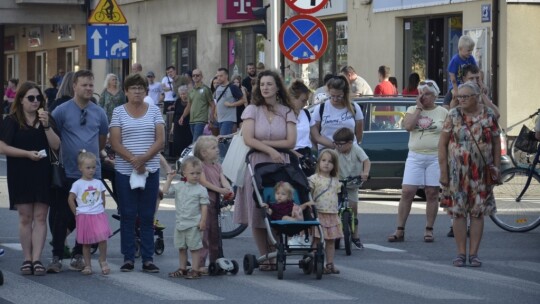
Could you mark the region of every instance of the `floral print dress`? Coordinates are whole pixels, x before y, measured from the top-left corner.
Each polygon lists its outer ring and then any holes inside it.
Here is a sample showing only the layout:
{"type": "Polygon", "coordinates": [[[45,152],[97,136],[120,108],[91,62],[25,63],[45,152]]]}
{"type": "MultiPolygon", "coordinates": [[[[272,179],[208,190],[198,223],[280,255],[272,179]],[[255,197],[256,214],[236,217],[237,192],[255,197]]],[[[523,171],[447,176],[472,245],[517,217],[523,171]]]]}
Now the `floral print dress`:
{"type": "Polygon", "coordinates": [[[490,215],[496,212],[495,200],[492,193],[493,187],[485,184],[484,179],[484,169],[485,165],[482,154],[488,164],[493,163],[492,138],[500,134],[495,115],[491,109],[484,107],[478,115],[472,116],[464,114],[459,106],[450,110],[444,124],[443,132],[450,132],[450,139],[448,145],[448,157],[449,187],[442,191],[449,194],[453,204],[447,209],[449,213],[455,216],[465,216],[470,213],[474,218],[483,215],[490,215]],[[477,146],[471,136],[475,138],[481,150],[477,146]]]}

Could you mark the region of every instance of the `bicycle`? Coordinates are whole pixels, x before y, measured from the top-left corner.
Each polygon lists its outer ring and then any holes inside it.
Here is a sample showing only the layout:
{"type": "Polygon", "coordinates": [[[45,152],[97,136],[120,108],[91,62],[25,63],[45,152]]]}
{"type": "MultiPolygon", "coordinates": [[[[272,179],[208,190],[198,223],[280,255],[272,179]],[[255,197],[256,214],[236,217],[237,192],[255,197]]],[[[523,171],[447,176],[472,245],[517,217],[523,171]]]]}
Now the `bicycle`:
{"type": "Polygon", "coordinates": [[[497,209],[497,213],[490,217],[496,225],[505,230],[511,232],[526,232],[537,228],[540,224],[540,176],[535,169],[540,157],[540,146],[539,146],[533,160],[532,164],[527,168],[512,168],[504,170],[501,174],[501,178],[502,184],[495,187],[493,191],[496,201],[497,209]]]}
{"type": "MultiPolygon", "coordinates": [[[[516,140],[513,140],[509,148],[510,152],[510,157],[515,167],[520,167],[525,168],[529,166],[532,162],[534,155],[534,153],[523,151],[515,147],[516,140]]],[[[512,130],[516,126],[517,126],[530,119],[527,125],[531,131],[534,127],[534,117],[540,115],[540,108],[538,110],[524,119],[508,127],[505,132],[512,130]]]]}
{"type": "MultiPolygon", "coordinates": [[[[341,191],[338,195],[338,215],[341,220],[343,233],[344,236],[343,239],[345,250],[347,256],[351,255],[352,251],[351,252],[352,235],[355,230],[356,226],[358,222],[357,216],[353,210],[349,205],[348,195],[347,190],[347,185],[357,185],[361,186],[363,183],[361,176],[354,176],[339,180],[341,183],[341,191]]],[[[335,244],[335,249],[340,249],[340,239],[336,239],[335,244]]]]}
{"type": "Polygon", "coordinates": [[[106,19],[110,20],[108,21],[113,21],[115,22],[120,20],[120,14],[116,12],[114,12],[110,13],[105,10],[101,10],[101,11],[96,13],[95,15],[95,19],[98,21],[103,21],[106,19]]]}

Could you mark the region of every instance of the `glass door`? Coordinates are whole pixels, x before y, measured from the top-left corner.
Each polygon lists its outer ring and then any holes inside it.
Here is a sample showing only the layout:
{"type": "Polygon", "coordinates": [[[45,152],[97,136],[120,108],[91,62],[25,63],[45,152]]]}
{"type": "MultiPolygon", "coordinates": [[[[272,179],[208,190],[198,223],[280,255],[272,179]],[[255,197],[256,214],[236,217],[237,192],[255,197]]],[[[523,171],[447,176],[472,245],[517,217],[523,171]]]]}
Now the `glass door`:
{"type": "Polygon", "coordinates": [[[46,52],[36,52],[35,55],[35,81],[40,87],[42,91],[44,91],[47,85],[46,73],[47,69],[47,63],[46,52]]]}

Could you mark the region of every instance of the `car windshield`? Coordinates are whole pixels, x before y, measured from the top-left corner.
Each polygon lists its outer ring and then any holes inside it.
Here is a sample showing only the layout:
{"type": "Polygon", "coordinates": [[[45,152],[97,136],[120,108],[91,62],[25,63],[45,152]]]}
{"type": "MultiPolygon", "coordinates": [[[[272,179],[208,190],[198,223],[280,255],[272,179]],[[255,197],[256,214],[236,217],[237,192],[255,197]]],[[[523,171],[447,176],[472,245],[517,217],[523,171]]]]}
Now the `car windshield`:
{"type": "Polygon", "coordinates": [[[408,105],[404,105],[403,103],[398,104],[386,103],[372,103],[366,116],[370,119],[366,119],[366,123],[369,123],[369,126],[367,126],[367,130],[375,131],[380,130],[403,130],[403,120],[405,116],[408,105]]]}

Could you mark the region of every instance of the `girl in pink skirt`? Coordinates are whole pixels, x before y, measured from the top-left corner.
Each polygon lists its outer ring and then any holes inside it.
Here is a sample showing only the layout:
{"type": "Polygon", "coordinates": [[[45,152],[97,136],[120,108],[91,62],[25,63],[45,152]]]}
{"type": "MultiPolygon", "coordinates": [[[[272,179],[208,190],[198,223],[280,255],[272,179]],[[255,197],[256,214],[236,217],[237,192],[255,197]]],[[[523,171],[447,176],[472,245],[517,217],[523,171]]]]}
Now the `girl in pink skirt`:
{"type": "MultiPolygon", "coordinates": [[[[335,253],[335,246],[334,248],[335,239],[343,238],[341,223],[338,213],[338,197],[341,187],[338,176],[338,156],[334,150],[325,149],[320,152],[317,162],[316,173],[308,178],[312,195],[317,209],[319,222],[321,224],[325,242],[325,251],[327,264],[323,272],[325,274],[339,274],[339,270],[334,265],[333,261],[335,253]]],[[[315,249],[321,237],[315,228],[313,245],[315,249]]]]}
{"type": "Polygon", "coordinates": [[[81,272],[85,275],[92,275],[91,258],[91,245],[97,243],[100,252],[99,261],[101,268],[102,274],[106,275],[110,273],[110,269],[107,263],[106,257],[107,249],[107,240],[111,233],[107,216],[105,212],[105,188],[101,180],[94,179],[96,168],[96,156],[82,149],[78,156],[78,166],[83,176],[72,185],[68,199],[69,205],[72,211],[76,216],[76,236],[77,242],[83,245],[83,255],[85,266],[81,272]]]}

